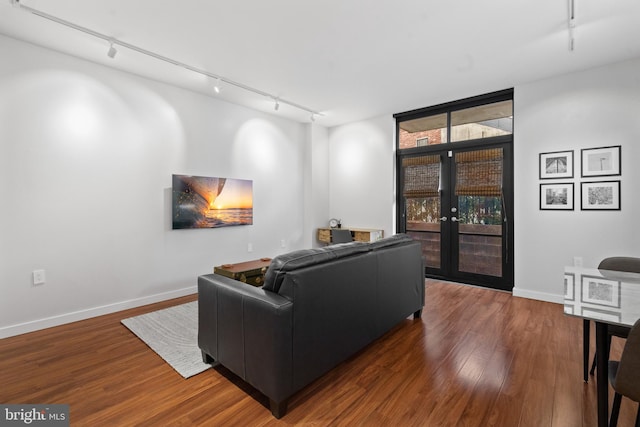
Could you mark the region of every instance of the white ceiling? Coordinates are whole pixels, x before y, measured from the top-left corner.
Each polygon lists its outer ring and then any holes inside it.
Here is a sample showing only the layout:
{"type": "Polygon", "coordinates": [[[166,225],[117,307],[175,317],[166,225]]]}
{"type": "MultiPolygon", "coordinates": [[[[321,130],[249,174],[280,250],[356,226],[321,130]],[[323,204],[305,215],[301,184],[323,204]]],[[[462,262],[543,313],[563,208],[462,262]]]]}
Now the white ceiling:
{"type": "MultiPolygon", "coordinates": [[[[376,116],[401,112],[506,88],[555,75],[640,57],[640,0],[575,0],[575,50],[569,51],[568,0],[321,0],[236,0],[230,1],[178,0],[20,0],[21,4],[158,54],[322,112],[316,123],[332,126],[376,116]]],[[[0,0],[0,33],[113,67],[303,122],[308,122],[310,114],[283,104],[275,113],[273,99],[227,86],[220,95],[214,95],[212,79],[120,47],[115,59],[107,58],[108,42],[44,19],[12,5],[10,0],[0,0]]]]}

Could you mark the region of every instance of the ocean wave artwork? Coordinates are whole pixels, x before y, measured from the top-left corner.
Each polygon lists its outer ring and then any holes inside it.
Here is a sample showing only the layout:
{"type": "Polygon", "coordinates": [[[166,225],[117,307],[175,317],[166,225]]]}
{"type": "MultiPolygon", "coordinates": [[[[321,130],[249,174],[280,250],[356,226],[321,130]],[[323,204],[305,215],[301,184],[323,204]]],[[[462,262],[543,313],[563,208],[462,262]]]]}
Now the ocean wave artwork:
{"type": "Polygon", "coordinates": [[[172,229],[181,229],[212,228],[227,226],[246,225],[253,225],[253,204],[252,181],[239,179],[182,175],[173,174],[172,179],[172,229]]]}

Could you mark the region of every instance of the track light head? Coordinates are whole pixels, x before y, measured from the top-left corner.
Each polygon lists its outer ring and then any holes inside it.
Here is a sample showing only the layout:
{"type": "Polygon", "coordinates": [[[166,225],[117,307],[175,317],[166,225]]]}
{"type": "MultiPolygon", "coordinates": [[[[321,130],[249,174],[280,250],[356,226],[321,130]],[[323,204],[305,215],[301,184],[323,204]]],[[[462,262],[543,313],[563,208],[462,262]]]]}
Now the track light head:
{"type": "Polygon", "coordinates": [[[311,122],[315,122],[315,113],[311,113],[311,114],[310,118],[311,122]]]}
{"type": "Polygon", "coordinates": [[[575,3],[575,0],[569,0],[568,3],[569,8],[568,13],[568,21],[569,43],[569,50],[572,51],[575,49],[575,44],[574,31],[576,27],[575,3]]]}
{"type": "Polygon", "coordinates": [[[222,82],[220,78],[218,77],[216,80],[213,88],[215,93],[218,94],[222,91],[222,82]]]}
{"type": "Polygon", "coordinates": [[[274,110],[277,111],[279,110],[279,99],[277,98],[274,99],[275,103],[274,106],[274,110]]]}
{"type": "Polygon", "coordinates": [[[19,0],[10,0],[11,5],[14,7],[18,7],[20,6],[19,4],[19,0]]]}
{"type": "Polygon", "coordinates": [[[116,56],[117,52],[117,50],[114,46],[113,43],[110,43],[110,45],[109,49],[107,53],[108,57],[112,58],[112,59],[116,56]]]}

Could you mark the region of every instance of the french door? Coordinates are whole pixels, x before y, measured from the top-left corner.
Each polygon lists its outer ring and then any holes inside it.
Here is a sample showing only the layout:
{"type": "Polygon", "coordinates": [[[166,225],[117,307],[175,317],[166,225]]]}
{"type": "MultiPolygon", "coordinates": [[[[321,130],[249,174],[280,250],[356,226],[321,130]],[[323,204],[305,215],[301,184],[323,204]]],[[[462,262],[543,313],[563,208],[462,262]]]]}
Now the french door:
{"type": "Polygon", "coordinates": [[[481,148],[440,150],[420,155],[404,156],[401,161],[402,191],[401,230],[422,243],[426,275],[507,290],[512,288],[512,266],[509,197],[504,196],[510,193],[505,182],[505,162],[505,158],[511,159],[511,144],[491,144],[481,148]]]}
{"type": "Polygon", "coordinates": [[[398,187],[397,194],[397,231],[406,233],[421,243],[426,276],[511,291],[513,287],[513,233],[512,108],[511,93],[499,93],[498,101],[482,99],[478,105],[468,102],[425,114],[409,112],[406,120],[403,114],[396,115],[397,121],[399,148],[397,154],[398,187]]]}

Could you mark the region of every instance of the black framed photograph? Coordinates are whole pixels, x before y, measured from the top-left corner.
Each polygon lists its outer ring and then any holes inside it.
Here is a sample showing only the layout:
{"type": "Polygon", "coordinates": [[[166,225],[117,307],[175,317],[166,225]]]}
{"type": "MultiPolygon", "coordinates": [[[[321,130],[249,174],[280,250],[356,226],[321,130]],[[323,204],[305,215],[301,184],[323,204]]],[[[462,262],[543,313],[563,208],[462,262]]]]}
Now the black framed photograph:
{"type": "Polygon", "coordinates": [[[582,162],[581,173],[581,177],[614,176],[621,175],[621,146],[616,146],[604,147],[585,149],[581,149],[581,164],[582,162]]]}
{"type": "Polygon", "coordinates": [[[598,182],[581,182],[581,206],[582,210],[621,210],[620,181],[602,181],[598,182]]]}
{"type": "Polygon", "coordinates": [[[552,179],[573,178],[573,159],[574,155],[573,151],[560,151],[556,152],[540,153],[539,158],[539,175],[540,179],[552,179]]]}
{"type": "Polygon", "coordinates": [[[574,210],[574,183],[554,183],[552,184],[540,184],[540,210],[574,210]]]}
{"type": "Polygon", "coordinates": [[[581,294],[581,302],[609,307],[620,308],[621,300],[620,298],[621,282],[594,276],[582,275],[581,294]]]}

